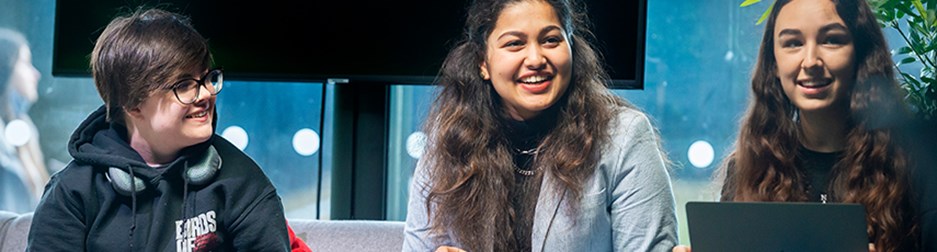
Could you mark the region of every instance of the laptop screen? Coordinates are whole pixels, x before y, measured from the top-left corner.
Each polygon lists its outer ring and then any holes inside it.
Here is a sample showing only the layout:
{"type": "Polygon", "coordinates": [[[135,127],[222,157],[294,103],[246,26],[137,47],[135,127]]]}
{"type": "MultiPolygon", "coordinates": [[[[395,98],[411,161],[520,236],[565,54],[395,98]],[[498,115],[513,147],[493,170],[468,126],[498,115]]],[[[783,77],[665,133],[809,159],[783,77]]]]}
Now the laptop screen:
{"type": "Polygon", "coordinates": [[[866,231],[865,208],[860,204],[788,202],[687,202],[686,207],[691,246],[694,252],[725,251],[868,251],[868,237],[866,231]]]}

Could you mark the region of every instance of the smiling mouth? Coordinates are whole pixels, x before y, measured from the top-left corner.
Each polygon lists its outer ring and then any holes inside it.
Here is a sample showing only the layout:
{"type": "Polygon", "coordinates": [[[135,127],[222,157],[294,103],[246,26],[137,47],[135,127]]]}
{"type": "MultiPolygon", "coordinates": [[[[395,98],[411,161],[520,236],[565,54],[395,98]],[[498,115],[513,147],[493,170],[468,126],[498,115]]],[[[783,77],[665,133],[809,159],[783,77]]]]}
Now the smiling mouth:
{"type": "Polygon", "coordinates": [[[519,79],[516,81],[522,84],[528,84],[533,85],[540,84],[547,81],[552,80],[553,76],[551,75],[532,75],[534,76],[530,76],[519,79]]]}
{"type": "Polygon", "coordinates": [[[798,80],[797,85],[802,87],[809,88],[822,88],[828,86],[832,83],[832,80],[828,79],[816,79],[818,80],[799,81],[798,80]]]}
{"type": "Polygon", "coordinates": [[[188,115],[184,118],[201,118],[205,117],[208,113],[208,110],[204,110],[204,111],[197,113],[188,115]]]}

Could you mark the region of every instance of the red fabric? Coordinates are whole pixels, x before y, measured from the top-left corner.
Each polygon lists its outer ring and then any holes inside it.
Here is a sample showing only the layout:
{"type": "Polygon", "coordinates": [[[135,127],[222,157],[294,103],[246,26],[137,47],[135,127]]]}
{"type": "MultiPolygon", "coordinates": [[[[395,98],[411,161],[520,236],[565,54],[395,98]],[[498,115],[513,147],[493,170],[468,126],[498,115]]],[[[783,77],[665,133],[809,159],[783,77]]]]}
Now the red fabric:
{"type": "Polygon", "coordinates": [[[290,227],[288,223],[287,224],[290,242],[292,252],[310,252],[312,251],[306,244],[303,240],[295,236],[295,234],[291,227],[290,227]]]}

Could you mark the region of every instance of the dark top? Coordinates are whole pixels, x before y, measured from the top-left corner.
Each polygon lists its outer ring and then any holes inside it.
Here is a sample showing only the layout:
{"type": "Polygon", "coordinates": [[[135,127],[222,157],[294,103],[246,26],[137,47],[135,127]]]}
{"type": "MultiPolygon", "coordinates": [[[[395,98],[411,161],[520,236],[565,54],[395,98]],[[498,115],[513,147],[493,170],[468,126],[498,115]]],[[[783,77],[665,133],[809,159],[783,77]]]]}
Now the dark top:
{"type": "Polygon", "coordinates": [[[535,160],[541,153],[538,147],[545,137],[553,128],[556,122],[556,113],[552,110],[546,110],[536,117],[525,121],[518,121],[504,118],[510,150],[513,155],[515,183],[510,192],[512,207],[516,217],[512,220],[514,239],[514,251],[532,251],[532,231],[534,214],[540,190],[543,175],[545,171],[543,167],[538,167],[535,160]]]}
{"type": "Polygon", "coordinates": [[[138,153],[129,146],[125,127],[105,122],[105,112],[103,107],[90,115],[76,130],[69,141],[69,152],[74,159],[66,168],[53,175],[34,214],[28,238],[27,250],[36,251],[289,251],[290,247],[282,205],[274,187],[255,163],[241,151],[217,135],[203,143],[183,149],[177,159],[159,169],[150,168],[138,153]],[[142,182],[132,188],[146,187],[143,191],[117,191],[119,179],[109,173],[112,169],[130,172],[142,182]],[[218,169],[209,180],[199,180],[196,175],[183,175],[193,167],[199,167],[208,155],[214,161],[207,164],[218,169]]]}
{"type": "Polygon", "coordinates": [[[799,152],[801,164],[799,166],[803,171],[806,176],[807,185],[806,186],[808,196],[810,201],[820,202],[824,202],[823,195],[827,195],[825,202],[833,202],[832,195],[829,191],[830,174],[835,165],[842,156],[842,152],[825,153],[813,151],[802,147],[799,152]]]}

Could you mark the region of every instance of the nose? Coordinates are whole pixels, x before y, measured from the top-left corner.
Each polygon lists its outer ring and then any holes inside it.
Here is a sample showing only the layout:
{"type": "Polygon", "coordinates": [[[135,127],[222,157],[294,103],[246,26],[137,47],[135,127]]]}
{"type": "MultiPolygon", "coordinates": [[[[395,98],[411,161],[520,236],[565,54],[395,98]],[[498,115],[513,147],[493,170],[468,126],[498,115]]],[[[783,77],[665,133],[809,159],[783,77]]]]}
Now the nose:
{"type": "Polygon", "coordinates": [[[31,66],[31,71],[37,81],[40,80],[41,76],[41,74],[36,68],[31,66]]]}
{"type": "Polygon", "coordinates": [[[545,68],[547,61],[540,46],[529,46],[527,52],[527,56],[524,62],[525,67],[532,70],[539,70],[545,68]]]}
{"type": "Polygon", "coordinates": [[[197,104],[207,100],[212,96],[213,91],[209,83],[203,83],[199,85],[198,84],[198,88],[197,95],[195,103],[197,104]]]}
{"type": "Polygon", "coordinates": [[[819,51],[816,45],[812,46],[807,46],[805,52],[804,58],[801,65],[802,69],[803,69],[809,73],[815,73],[819,71],[821,72],[824,66],[824,62],[820,56],[819,51]]]}

